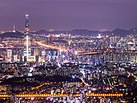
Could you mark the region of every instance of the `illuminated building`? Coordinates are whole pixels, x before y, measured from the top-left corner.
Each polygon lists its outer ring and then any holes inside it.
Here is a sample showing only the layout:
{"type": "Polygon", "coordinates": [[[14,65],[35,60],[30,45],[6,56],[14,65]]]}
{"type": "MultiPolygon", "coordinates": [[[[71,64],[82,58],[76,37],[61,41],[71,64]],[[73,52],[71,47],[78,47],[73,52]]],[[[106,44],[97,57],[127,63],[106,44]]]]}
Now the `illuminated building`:
{"type": "Polygon", "coordinates": [[[102,38],[101,34],[98,34],[97,38],[102,38]]]}
{"type": "Polygon", "coordinates": [[[35,59],[35,57],[31,57],[31,50],[30,45],[31,47],[31,41],[29,35],[29,16],[27,13],[25,16],[25,36],[26,34],[25,38],[25,42],[24,43],[25,46],[24,49],[25,47],[24,52],[24,62],[29,62],[29,60],[32,61],[36,60],[35,59]],[[32,60],[32,58],[33,58],[33,59],[32,60]]]}
{"type": "Polygon", "coordinates": [[[16,28],[14,24],[13,27],[13,31],[11,32],[15,33],[16,32],[16,28]]]}
{"type": "Polygon", "coordinates": [[[12,60],[12,51],[13,50],[9,49],[7,51],[7,62],[11,62],[12,60]]]}
{"type": "Polygon", "coordinates": [[[2,55],[0,55],[0,61],[4,61],[2,60],[4,59],[2,55]]]}
{"type": "Polygon", "coordinates": [[[18,59],[18,55],[13,55],[13,58],[14,62],[18,62],[19,60],[18,59]]]}
{"type": "MultiPolygon", "coordinates": [[[[58,54],[58,50],[54,49],[47,49],[46,52],[47,56],[47,60],[50,61],[56,61],[58,54]]],[[[43,52],[43,54],[44,54],[44,53],[43,52]]]]}
{"type": "Polygon", "coordinates": [[[34,56],[38,56],[39,54],[39,49],[35,48],[34,51],[34,56]]]}

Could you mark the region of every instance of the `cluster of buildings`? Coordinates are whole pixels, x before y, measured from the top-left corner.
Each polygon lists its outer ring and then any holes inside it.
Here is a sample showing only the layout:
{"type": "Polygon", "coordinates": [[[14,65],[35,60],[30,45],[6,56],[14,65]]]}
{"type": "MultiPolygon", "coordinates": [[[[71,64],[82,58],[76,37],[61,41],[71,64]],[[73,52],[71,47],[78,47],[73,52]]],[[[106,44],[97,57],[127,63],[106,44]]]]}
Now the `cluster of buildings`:
{"type": "MultiPolygon", "coordinates": [[[[73,102],[77,101],[79,103],[81,98],[85,100],[81,101],[92,101],[96,103],[98,102],[105,101],[111,102],[114,101],[119,101],[119,102],[123,100],[128,101],[132,100],[136,102],[136,96],[133,96],[135,88],[137,84],[136,79],[137,69],[136,71],[137,63],[137,36],[132,34],[124,36],[115,35],[113,34],[105,35],[99,34],[95,36],[87,35],[78,35],[80,34],[72,35],[69,33],[55,33],[51,31],[47,36],[43,33],[40,34],[30,33],[29,26],[29,15],[25,15],[25,32],[21,37],[13,36],[19,33],[14,29],[11,33],[13,37],[0,37],[0,87],[0,93],[10,94],[13,93],[19,93],[26,94],[35,93],[39,94],[43,93],[54,94],[82,94],[83,97],[78,98],[74,96],[69,97],[69,99],[60,97],[54,98],[53,97],[51,101],[47,99],[43,98],[43,100],[49,102],[58,101],[62,102],[73,101],[73,102]],[[125,96],[118,98],[109,97],[111,98],[99,97],[87,98],[85,94],[95,93],[121,93],[125,96]],[[68,78],[61,83],[62,78],[68,78]],[[34,90],[31,89],[34,88],[34,90]]],[[[26,101],[26,103],[34,100],[39,101],[35,98],[30,99],[18,98],[21,101],[26,101]]]]}
{"type": "Polygon", "coordinates": [[[84,36],[76,36],[65,34],[58,36],[56,35],[58,34],[52,34],[52,37],[48,36],[38,37],[38,35],[35,35],[35,40],[32,35],[22,38],[5,38],[1,40],[0,53],[0,61],[3,62],[42,62],[49,61],[54,62],[71,61],[76,62],[74,61],[88,62],[90,63],[96,60],[97,58],[100,62],[101,58],[107,61],[124,61],[128,62],[129,61],[136,62],[137,60],[137,51],[136,53],[137,48],[136,37],[132,35],[129,35],[125,37],[121,37],[113,35],[108,37],[109,36],[102,36],[100,35],[96,37],[84,36]],[[49,41],[50,38],[50,43],[49,41]]]}
{"type": "Polygon", "coordinates": [[[78,60],[78,61],[85,62],[90,62],[95,60],[96,58],[99,62],[102,57],[103,59],[107,61],[129,61],[136,62],[137,60],[136,54],[137,54],[136,49],[137,51],[137,38],[136,34],[131,34],[123,36],[113,34],[101,34],[101,32],[97,35],[84,35],[75,34],[75,35],[68,32],[64,33],[60,33],[54,32],[50,30],[49,34],[48,35],[43,33],[43,32],[37,34],[37,32],[30,32],[29,27],[29,16],[27,13],[25,16],[25,32],[17,32],[14,27],[12,32],[7,32],[5,37],[0,36],[0,61],[3,62],[41,62],[50,61],[59,63],[63,61],[67,61],[74,62],[78,60]],[[11,35],[13,36],[11,38],[10,35],[11,35]],[[7,36],[8,33],[9,36],[7,36]],[[16,36],[19,35],[21,36],[16,36]]]}

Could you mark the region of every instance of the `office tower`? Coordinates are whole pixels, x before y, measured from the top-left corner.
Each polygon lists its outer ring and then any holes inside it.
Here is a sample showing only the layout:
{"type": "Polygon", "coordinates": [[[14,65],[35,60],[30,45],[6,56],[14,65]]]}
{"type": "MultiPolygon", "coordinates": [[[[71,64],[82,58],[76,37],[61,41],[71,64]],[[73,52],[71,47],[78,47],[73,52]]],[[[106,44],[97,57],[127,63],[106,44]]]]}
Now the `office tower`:
{"type": "Polygon", "coordinates": [[[13,55],[13,60],[14,62],[18,62],[19,60],[18,59],[18,55],[13,55]]]}
{"type": "Polygon", "coordinates": [[[13,50],[9,49],[7,51],[7,62],[11,62],[12,60],[12,51],[13,50]]]}
{"type": "Polygon", "coordinates": [[[39,56],[39,49],[38,48],[34,48],[33,52],[34,50],[34,56],[39,56]]]}
{"type": "Polygon", "coordinates": [[[28,61],[29,56],[31,56],[31,47],[30,49],[31,43],[29,35],[29,15],[27,13],[25,16],[25,36],[24,49],[24,61],[28,61]]]}

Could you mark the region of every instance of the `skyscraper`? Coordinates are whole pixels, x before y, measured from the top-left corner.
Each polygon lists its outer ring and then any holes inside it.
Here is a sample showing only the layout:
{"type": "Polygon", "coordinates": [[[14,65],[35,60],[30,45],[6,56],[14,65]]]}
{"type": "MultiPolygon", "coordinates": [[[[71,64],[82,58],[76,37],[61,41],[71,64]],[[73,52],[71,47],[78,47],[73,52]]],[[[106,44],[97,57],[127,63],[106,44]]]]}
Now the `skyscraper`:
{"type": "Polygon", "coordinates": [[[31,44],[29,34],[29,15],[27,13],[25,16],[25,33],[24,31],[25,35],[24,50],[24,59],[25,57],[27,62],[30,55],[31,57],[31,47],[30,49],[31,44]]]}
{"type": "Polygon", "coordinates": [[[12,60],[12,51],[13,50],[9,49],[7,51],[7,62],[11,62],[12,60]]]}

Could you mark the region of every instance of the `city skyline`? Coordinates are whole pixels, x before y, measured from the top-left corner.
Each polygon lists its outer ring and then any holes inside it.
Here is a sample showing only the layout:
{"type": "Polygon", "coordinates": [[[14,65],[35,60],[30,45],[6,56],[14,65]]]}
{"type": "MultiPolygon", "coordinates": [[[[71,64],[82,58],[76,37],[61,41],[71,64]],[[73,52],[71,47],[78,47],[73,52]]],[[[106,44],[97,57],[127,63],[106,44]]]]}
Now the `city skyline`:
{"type": "Polygon", "coordinates": [[[137,16],[136,12],[137,8],[137,0],[0,0],[0,77],[0,103],[137,103],[137,30],[137,22],[136,20],[137,16]]]}
{"type": "Polygon", "coordinates": [[[0,13],[1,11],[0,20],[0,30],[12,30],[13,25],[16,25],[17,30],[24,30],[24,17],[27,12],[30,16],[30,26],[31,30],[48,29],[52,28],[56,30],[71,30],[75,28],[82,29],[96,30],[105,29],[111,30],[116,28],[120,28],[127,29],[134,27],[137,27],[137,23],[136,20],[137,16],[135,12],[137,8],[136,5],[137,1],[135,0],[112,0],[101,0],[103,1],[95,0],[55,0],[38,0],[40,1],[34,0],[25,0],[21,1],[15,0],[10,1],[6,0],[1,0],[0,3],[0,13]]]}

